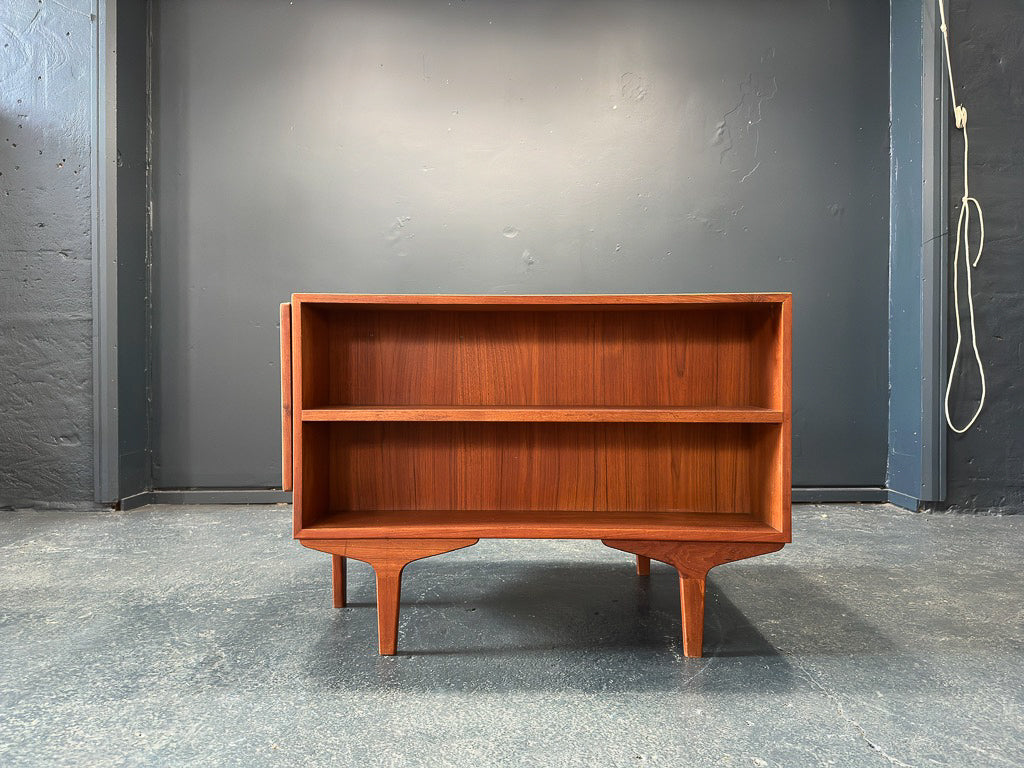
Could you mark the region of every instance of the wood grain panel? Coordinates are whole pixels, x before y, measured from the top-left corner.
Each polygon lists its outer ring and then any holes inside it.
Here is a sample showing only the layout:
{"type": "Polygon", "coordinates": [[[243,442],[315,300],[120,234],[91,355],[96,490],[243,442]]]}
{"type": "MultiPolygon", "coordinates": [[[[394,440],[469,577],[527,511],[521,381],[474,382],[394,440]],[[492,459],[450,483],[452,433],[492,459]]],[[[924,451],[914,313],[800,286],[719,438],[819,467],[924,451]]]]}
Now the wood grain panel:
{"type": "Polygon", "coordinates": [[[329,376],[329,385],[318,400],[311,395],[305,407],[392,405],[425,406],[672,406],[767,407],[766,392],[752,372],[763,352],[748,327],[772,311],[770,304],[737,308],[708,307],[625,312],[614,309],[566,312],[521,310],[514,312],[410,308],[398,310],[334,308],[327,314],[328,358],[317,365],[329,376]]]}
{"type": "Polygon", "coordinates": [[[324,308],[315,305],[293,304],[293,337],[292,354],[299,359],[301,376],[295,377],[299,385],[293,400],[293,407],[301,409],[326,400],[330,394],[330,383],[334,375],[328,356],[323,353],[329,348],[334,316],[324,308]]]}
{"type": "Polygon", "coordinates": [[[330,510],[418,509],[547,510],[676,510],[726,514],[731,512],[754,513],[764,498],[754,471],[757,429],[771,429],[754,425],[691,425],[575,423],[316,423],[318,427],[330,430],[330,510]]]}
{"type": "Polygon", "coordinates": [[[783,354],[782,317],[783,309],[781,304],[772,308],[768,312],[752,315],[753,320],[750,335],[753,346],[753,369],[752,390],[755,402],[762,403],[773,409],[782,409],[784,396],[783,354]]]}
{"type": "Polygon", "coordinates": [[[296,529],[301,529],[312,523],[330,505],[331,487],[334,480],[331,471],[331,430],[329,424],[311,423],[303,425],[295,446],[296,462],[293,480],[294,485],[293,502],[296,529]]]}

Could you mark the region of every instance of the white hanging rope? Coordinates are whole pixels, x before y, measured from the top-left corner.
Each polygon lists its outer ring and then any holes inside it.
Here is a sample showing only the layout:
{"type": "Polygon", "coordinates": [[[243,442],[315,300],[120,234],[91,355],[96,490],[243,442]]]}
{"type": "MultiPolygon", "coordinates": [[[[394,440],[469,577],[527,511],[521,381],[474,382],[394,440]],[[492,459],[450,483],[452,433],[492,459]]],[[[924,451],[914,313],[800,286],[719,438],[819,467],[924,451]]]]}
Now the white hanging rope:
{"type": "Polygon", "coordinates": [[[950,429],[961,434],[967,431],[976,421],[984,406],[986,393],[986,379],[978,346],[972,284],[972,269],[977,267],[983,251],[985,238],[984,220],[981,206],[978,200],[970,195],[968,180],[968,168],[969,148],[966,107],[957,104],[950,53],[949,40],[945,11],[945,0],[938,0],[944,46],[955,124],[963,132],[963,193],[958,222],[953,267],[953,291],[956,320],[956,343],[948,377],[944,403],[946,420],[950,429]],[[950,414],[950,398],[953,380],[958,365],[963,337],[961,322],[959,296],[959,264],[962,245],[963,247],[971,341],[978,367],[981,386],[980,400],[972,417],[962,428],[955,427],[950,414]],[[981,232],[976,256],[971,260],[969,236],[972,204],[976,210],[981,232]]]}

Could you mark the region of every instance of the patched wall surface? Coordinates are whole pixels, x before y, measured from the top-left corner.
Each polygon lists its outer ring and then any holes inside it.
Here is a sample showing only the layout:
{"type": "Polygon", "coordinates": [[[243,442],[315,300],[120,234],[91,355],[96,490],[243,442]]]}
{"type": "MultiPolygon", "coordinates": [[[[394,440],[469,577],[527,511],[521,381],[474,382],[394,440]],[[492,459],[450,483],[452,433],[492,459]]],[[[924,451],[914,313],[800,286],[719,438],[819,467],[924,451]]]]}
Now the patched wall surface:
{"type": "Polygon", "coordinates": [[[59,501],[86,501],[92,498],[92,414],[90,116],[93,23],[88,0],[65,0],[61,3],[20,1],[0,3],[0,329],[0,506],[59,501]]]}

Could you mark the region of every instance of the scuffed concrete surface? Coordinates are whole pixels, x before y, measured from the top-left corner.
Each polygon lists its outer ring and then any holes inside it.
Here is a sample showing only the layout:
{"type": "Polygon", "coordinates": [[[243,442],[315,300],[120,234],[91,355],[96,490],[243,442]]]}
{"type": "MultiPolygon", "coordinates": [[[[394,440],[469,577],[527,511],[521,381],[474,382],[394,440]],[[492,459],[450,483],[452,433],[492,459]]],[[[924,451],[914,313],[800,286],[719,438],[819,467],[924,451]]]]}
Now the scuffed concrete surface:
{"type": "Polygon", "coordinates": [[[59,500],[80,501],[92,498],[92,445],[90,107],[93,24],[88,0],[0,3],[0,506],[59,500]]]}
{"type": "MultiPolygon", "coordinates": [[[[949,23],[958,100],[967,106],[969,118],[971,194],[979,199],[984,209],[986,236],[984,253],[973,277],[979,343],[988,383],[986,406],[976,425],[966,435],[949,435],[948,503],[955,511],[1024,513],[1024,340],[1024,283],[1021,266],[1024,253],[1024,134],[1020,127],[1024,121],[1024,9],[1019,0],[951,1],[949,23]]],[[[967,335],[963,352],[966,362],[956,383],[955,412],[957,423],[965,423],[975,409],[980,388],[967,335]]],[[[951,126],[950,167],[950,226],[955,228],[962,191],[962,136],[951,126]]],[[[950,326],[950,355],[956,338],[950,326]]],[[[976,218],[971,232],[977,234],[976,218]]]]}
{"type": "Polygon", "coordinates": [[[916,516],[888,506],[798,506],[794,543],[780,553],[715,569],[709,586],[704,659],[681,658],[677,582],[670,568],[656,564],[649,582],[634,576],[632,560],[595,542],[490,542],[410,566],[406,573],[398,657],[376,656],[372,572],[359,562],[350,566],[350,608],[330,608],[328,558],[290,541],[289,507],[149,507],[130,513],[14,513],[0,518],[0,764],[7,766],[255,765],[466,766],[995,766],[1024,764],[1024,588],[1018,574],[1024,517],[916,516]]]}

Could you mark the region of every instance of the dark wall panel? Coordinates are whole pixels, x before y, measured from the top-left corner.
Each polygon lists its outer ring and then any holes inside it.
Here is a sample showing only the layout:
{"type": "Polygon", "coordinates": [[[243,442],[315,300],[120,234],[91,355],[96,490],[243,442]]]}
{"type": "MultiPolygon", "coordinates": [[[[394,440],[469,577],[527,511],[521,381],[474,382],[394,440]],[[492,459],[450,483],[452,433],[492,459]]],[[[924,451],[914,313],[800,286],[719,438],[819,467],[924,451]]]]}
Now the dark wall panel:
{"type": "Polygon", "coordinates": [[[118,380],[118,449],[119,457],[118,498],[124,498],[151,487],[150,447],[149,376],[148,372],[150,335],[149,323],[148,186],[147,180],[148,112],[148,57],[149,53],[147,3],[136,0],[118,0],[117,5],[117,256],[118,380]]]}
{"type": "MultiPolygon", "coordinates": [[[[952,1],[949,15],[958,101],[966,104],[969,112],[971,167],[971,192],[984,207],[987,240],[984,254],[973,277],[979,342],[988,382],[987,407],[969,433],[948,437],[948,505],[958,510],[1015,513],[1024,512],[1024,340],[1021,333],[1024,328],[1024,220],[1021,215],[1024,198],[1024,64],[1024,4],[1018,0],[988,0],[984,2],[952,1]]],[[[963,353],[968,361],[956,378],[953,405],[957,424],[964,424],[975,410],[980,389],[967,337],[963,353]]],[[[950,223],[956,225],[962,191],[962,137],[955,128],[950,130],[950,223]]],[[[951,355],[955,338],[951,329],[949,346],[951,355]]]]}
{"type": "Polygon", "coordinates": [[[890,263],[889,310],[889,456],[886,486],[891,500],[916,510],[921,500],[942,499],[945,493],[944,458],[946,426],[942,416],[942,396],[945,349],[944,329],[935,323],[946,312],[946,259],[948,223],[945,214],[946,165],[945,144],[949,108],[943,93],[947,81],[941,58],[938,7],[922,0],[893,0],[891,4],[890,53],[890,263]]]}
{"type": "Polygon", "coordinates": [[[921,450],[921,385],[923,370],[920,354],[923,325],[932,321],[921,314],[919,295],[922,288],[922,202],[925,169],[922,162],[922,79],[926,63],[922,56],[922,0],[893,0],[891,7],[891,75],[890,254],[890,349],[892,357],[890,368],[889,424],[890,438],[887,486],[917,497],[923,472],[921,450]]]}
{"type": "Polygon", "coordinates": [[[158,0],[155,78],[155,474],[157,487],[268,486],[278,483],[278,393],[276,305],[294,291],[460,292],[669,292],[791,290],[795,293],[795,483],[799,485],[883,485],[887,457],[888,3],[877,0],[645,2],[304,2],[158,0]]]}

